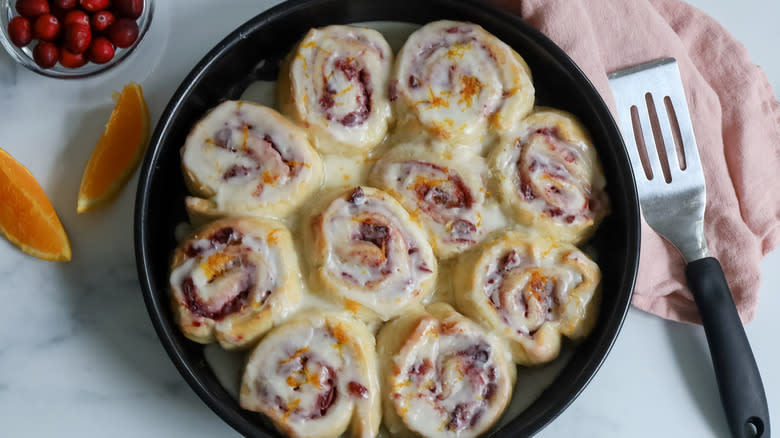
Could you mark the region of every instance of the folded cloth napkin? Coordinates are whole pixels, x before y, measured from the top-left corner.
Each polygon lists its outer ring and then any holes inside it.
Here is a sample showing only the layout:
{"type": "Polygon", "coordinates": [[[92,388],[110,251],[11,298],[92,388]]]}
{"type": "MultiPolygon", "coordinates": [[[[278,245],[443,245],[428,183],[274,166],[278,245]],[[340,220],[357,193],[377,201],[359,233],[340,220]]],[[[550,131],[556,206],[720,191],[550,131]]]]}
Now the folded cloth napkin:
{"type": "MultiPolygon", "coordinates": [[[[665,57],[676,57],[681,73],[706,180],[707,201],[705,217],[705,232],[711,254],[720,260],[742,321],[747,323],[754,317],[758,301],[761,258],[780,243],[780,106],[762,70],[751,63],[746,48],[713,19],[694,7],[675,0],[492,0],[521,16],[560,46],[588,76],[615,114],[615,106],[606,73],[665,57]]],[[[700,323],[698,313],[685,281],[683,259],[674,247],[658,235],[643,221],[639,272],[633,302],[636,307],[668,319],[700,323]]]]}

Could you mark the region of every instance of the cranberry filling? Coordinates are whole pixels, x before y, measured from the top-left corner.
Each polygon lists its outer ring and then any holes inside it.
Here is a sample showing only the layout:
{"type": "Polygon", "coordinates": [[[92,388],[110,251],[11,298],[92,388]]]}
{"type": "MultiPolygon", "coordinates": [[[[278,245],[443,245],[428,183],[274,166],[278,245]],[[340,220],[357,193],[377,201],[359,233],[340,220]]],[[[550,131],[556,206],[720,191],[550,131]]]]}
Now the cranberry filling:
{"type": "Polygon", "coordinates": [[[394,79],[389,82],[388,92],[388,96],[390,101],[393,102],[397,99],[399,95],[398,84],[398,80],[394,79]]]}
{"type": "Polygon", "coordinates": [[[472,362],[478,365],[484,364],[489,360],[490,356],[489,349],[490,351],[489,345],[483,342],[479,342],[481,343],[471,345],[466,349],[458,352],[458,354],[467,358],[472,362]]]}
{"type": "MultiPolygon", "coordinates": [[[[185,304],[192,313],[209,319],[220,320],[229,315],[238,312],[248,303],[250,291],[255,287],[256,280],[253,271],[254,265],[242,259],[240,268],[246,271],[239,288],[240,292],[216,311],[209,309],[208,305],[201,300],[197,293],[197,289],[191,277],[182,281],[181,287],[185,300],[185,304]]],[[[243,235],[231,227],[223,227],[212,234],[208,240],[208,245],[195,247],[191,242],[185,250],[187,257],[192,258],[197,256],[206,250],[228,246],[242,241],[243,235]]],[[[263,300],[271,293],[267,290],[264,295],[263,300]]]]}
{"type": "Polygon", "coordinates": [[[368,398],[368,389],[360,383],[351,380],[348,384],[348,390],[350,395],[357,398],[366,399],[368,398]]]}
{"type": "Polygon", "coordinates": [[[360,226],[358,239],[364,241],[372,243],[379,248],[385,248],[389,238],[389,227],[382,225],[377,225],[370,222],[362,222],[360,226]]]}
{"type": "Polygon", "coordinates": [[[361,187],[356,187],[349,196],[348,201],[349,202],[354,205],[363,205],[366,201],[366,197],[364,192],[361,187]]]}
{"type": "MultiPolygon", "coordinates": [[[[367,120],[370,115],[372,107],[372,103],[371,96],[373,92],[372,86],[370,80],[370,74],[366,69],[361,68],[352,61],[341,59],[334,61],[334,68],[342,72],[348,81],[352,82],[356,82],[361,91],[356,97],[356,109],[342,117],[338,122],[347,127],[352,127],[361,124],[367,120]]],[[[326,119],[331,121],[332,117],[331,112],[335,105],[334,97],[338,92],[331,88],[327,78],[323,72],[323,82],[325,85],[319,103],[321,107],[326,113],[326,119]]]]}
{"type": "Polygon", "coordinates": [[[463,243],[473,243],[476,241],[469,237],[477,232],[477,227],[472,223],[463,219],[456,219],[452,225],[452,229],[451,233],[454,237],[455,241],[463,243]]]}
{"type": "Polygon", "coordinates": [[[247,176],[255,169],[251,169],[245,166],[239,165],[235,165],[228,169],[222,177],[226,180],[234,178],[240,176],[247,176]]]}
{"type": "Polygon", "coordinates": [[[210,311],[207,306],[199,297],[196,292],[196,288],[191,278],[186,278],[181,285],[187,307],[192,313],[202,317],[214,320],[220,320],[231,314],[238,312],[247,304],[250,291],[253,285],[249,285],[233,298],[222,306],[218,311],[210,311]]]}
{"type": "Polygon", "coordinates": [[[336,380],[336,373],[332,368],[323,364],[320,372],[326,376],[327,376],[324,382],[320,381],[323,391],[318,396],[314,408],[314,412],[309,417],[309,419],[316,419],[325,416],[330,408],[335,402],[337,397],[336,380]]]}
{"type": "MultiPolygon", "coordinates": [[[[243,165],[232,165],[223,175],[223,179],[226,181],[236,177],[241,177],[254,174],[263,168],[263,163],[267,161],[272,162],[277,161],[274,159],[270,160],[259,157],[257,151],[253,149],[244,147],[240,152],[250,159],[256,164],[253,168],[243,165]]],[[[265,134],[262,140],[274,151],[270,154],[278,154],[278,159],[289,167],[291,175],[295,176],[303,165],[286,157],[285,156],[269,134],[265,134]]],[[[226,149],[232,152],[239,152],[232,143],[232,130],[228,126],[218,131],[214,137],[214,144],[219,147],[226,149]]],[[[246,146],[246,137],[253,126],[248,124],[243,126],[246,146]]]]}
{"type": "Polygon", "coordinates": [[[450,184],[438,184],[434,186],[424,183],[416,184],[414,189],[419,199],[429,203],[431,201],[438,206],[449,209],[454,208],[471,208],[474,201],[471,192],[464,182],[457,173],[449,172],[443,167],[433,163],[416,161],[415,164],[431,168],[442,175],[442,179],[446,179],[450,184]]]}

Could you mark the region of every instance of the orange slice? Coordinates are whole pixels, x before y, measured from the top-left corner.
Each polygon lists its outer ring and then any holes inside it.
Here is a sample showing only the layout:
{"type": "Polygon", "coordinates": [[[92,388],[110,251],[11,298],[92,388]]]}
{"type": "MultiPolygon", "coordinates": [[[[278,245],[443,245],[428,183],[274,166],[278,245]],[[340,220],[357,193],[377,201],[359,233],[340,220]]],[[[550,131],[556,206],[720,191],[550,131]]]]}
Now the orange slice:
{"type": "Polygon", "coordinates": [[[29,170],[4,150],[0,148],[0,233],[26,253],[45,260],[60,261],[69,261],[72,255],[69,239],[51,203],[41,187],[29,170]]]}
{"type": "Polygon", "coordinates": [[[130,82],[121,92],[106,127],[93,152],[83,174],[78,196],[77,212],[80,213],[92,210],[107,203],[115,198],[137,168],[144,154],[149,138],[149,113],[140,85],[130,82]]]}

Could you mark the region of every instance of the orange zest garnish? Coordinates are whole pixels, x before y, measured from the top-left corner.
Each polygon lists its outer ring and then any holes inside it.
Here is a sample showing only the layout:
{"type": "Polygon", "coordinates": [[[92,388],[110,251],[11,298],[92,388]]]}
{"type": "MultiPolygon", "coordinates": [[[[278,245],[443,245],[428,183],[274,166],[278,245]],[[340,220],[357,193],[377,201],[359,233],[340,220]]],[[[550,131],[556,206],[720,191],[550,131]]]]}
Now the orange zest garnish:
{"type": "Polygon", "coordinates": [[[92,210],[105,204],[116,196],[135,171],[139,164],[148,144],[150,126],[148,109],[140,85],[130,82],[121,92],[103,133],[96,146],[84,171],[79,192],[77,210],[80,213],[92,210]]]}
{"type": "Polygon", "coordinates": [[[209,257],[206,262],[201,265],[201,268],[209,281],[210,281],[217,276],[222,274],[224,272],[227,265],[233,258],[221,252],[219,252],[209,257]]]}
{"type": "Polygon", "coordinates": [[[484,86],[476,77],[472,76],[463,76],[461,79],[461,88],[460,92],[461,96],[457,103],[462,105],[471,106],[475,96],[479,95],[479,94],[484,86]]]}
{"type": "Polygon", "coordinates": [[[67,261],[71,259],[72,253],[68,237],[52,205],[42,188],[27,168],[17,161],[4,150],[0,148],[0,233],[26,253],[44,260],[57,261],[67,261]]]}

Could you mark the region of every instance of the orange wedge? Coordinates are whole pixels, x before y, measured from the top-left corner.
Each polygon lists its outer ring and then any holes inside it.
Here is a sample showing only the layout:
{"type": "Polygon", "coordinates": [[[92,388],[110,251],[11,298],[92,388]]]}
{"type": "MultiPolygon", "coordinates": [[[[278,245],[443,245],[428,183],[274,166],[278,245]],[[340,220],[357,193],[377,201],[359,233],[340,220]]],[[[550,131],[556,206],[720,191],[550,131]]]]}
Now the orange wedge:
{"type": "Polygon", "coordinates": [[[146,149],[149,139],[149,113],[140,85],[132,82],[121,91],[106,127],[93,152],[83,174],[78,196],[77,212],[80,213],[92,210],[107,203],[115,198],[137,168],[146,149]]]}
{"type": "Polygon", "coordinates": [[[69,239],[51,203],[42,188],[27,168],[17,161],[4,150],[0,148],[0,233],[26,253],[45,260],[60,261],[69,261],[72,255],[69,239]]]}

